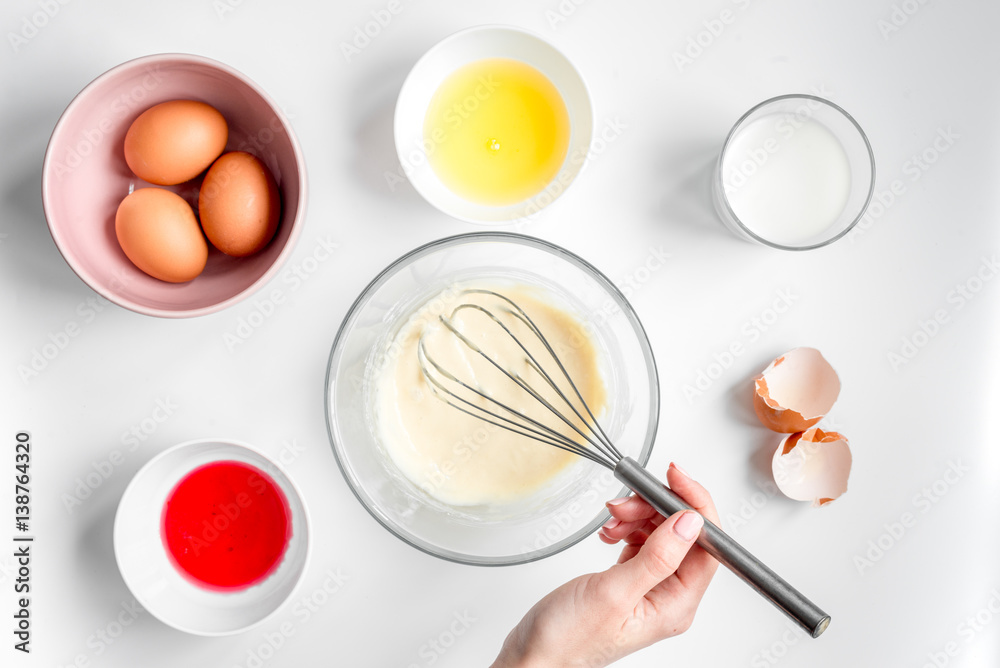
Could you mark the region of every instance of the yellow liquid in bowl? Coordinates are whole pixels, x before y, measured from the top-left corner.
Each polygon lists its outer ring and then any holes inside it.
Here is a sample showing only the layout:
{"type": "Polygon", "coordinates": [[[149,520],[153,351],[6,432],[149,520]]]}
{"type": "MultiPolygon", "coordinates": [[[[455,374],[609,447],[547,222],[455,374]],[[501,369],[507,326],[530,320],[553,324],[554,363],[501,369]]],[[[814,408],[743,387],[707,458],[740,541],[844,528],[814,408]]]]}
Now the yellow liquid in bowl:
{"type": "Polygon", "coordinates": [[[569,116],[564,101],[553,83],[536,69],[518,60],[502,58],[492,58],[472,62],[458,69],[447,77],[433,96],[424,122],[424,138],[430,164],[445,186],[463,198],[479,204],[498,206],[514,204],[534,196],[545,188],[557,174],[566,156],[570,134],[569,116]]]}

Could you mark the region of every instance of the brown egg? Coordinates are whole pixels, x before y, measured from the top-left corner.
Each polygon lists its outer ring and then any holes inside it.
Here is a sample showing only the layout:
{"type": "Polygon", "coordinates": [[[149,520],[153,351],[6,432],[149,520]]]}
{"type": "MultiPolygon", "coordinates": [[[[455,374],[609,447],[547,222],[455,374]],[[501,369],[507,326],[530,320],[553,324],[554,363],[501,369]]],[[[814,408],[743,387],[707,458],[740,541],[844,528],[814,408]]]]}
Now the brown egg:
{"type": "Polygon", "coordinates": [[[190,281],[202,273],[207,261],[208,247],[191,207],[181,196],[167,190],[156,188],[143,188],[130,193],[117,208],[115,228],[118,241],[126,255],[137,267],[147,274],[163,281],[174,283],[190,281]]]}
{"type": "Polygon", "coordinates": [[[258,252],[268,244],[277,230],[281,209],[280,195],[273,177],[260,160],[247,152],[231,152],[223,155],[211,166],[204,179],[199,194],[199,213],[202,227],[211,244],[227,255],[242,257],[258,252]]]}
{"type": "Polygon", "coordinates": [[[130,169],[143,180],[160,185],[175,185],[192,179],[209,167],[224,150],[228,139],[228,127],[223,115],[210,105],[192,100],[174,100],[155,105],[138,116],[127,131],[124,143],[125,159],[130,169]]]}

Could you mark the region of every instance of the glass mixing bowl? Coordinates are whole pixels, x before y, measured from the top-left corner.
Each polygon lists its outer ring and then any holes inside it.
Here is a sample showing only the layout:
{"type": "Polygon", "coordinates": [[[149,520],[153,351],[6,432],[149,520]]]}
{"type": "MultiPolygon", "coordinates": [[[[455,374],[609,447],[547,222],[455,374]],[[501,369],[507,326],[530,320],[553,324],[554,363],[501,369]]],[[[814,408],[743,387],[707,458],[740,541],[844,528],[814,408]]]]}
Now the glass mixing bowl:
{"type": "Polygon", "coordinates": [[[601,526],[608,517],[604,502],[628,492],[606,469],[582,458],[567,467],[547,485],[526,499],[501,506],[447,506],[402,475],[378,439],[374,408],[374,379],[393,351],[390,344],[398,328],[421,306],[455,284],[526,285],[543,288],[555,305],[575,315],[594,341],[608,400],[599,422],[620,450],[645,465],[654,442],[659,412],[659,390],[654,358],[646,335],[631,305],[610,280],[590,264],[565,249],[537,239],[513,233],[485,232],[452,236],[417,248],[389,265],[364,290],[349,311],[334,341],[326,378],[327,422],[333,450],[344,477],[365,508],[389,531],[416,548],[445,559],[474,565],[510,565],[541,559],[578,542],[601,526]]]}

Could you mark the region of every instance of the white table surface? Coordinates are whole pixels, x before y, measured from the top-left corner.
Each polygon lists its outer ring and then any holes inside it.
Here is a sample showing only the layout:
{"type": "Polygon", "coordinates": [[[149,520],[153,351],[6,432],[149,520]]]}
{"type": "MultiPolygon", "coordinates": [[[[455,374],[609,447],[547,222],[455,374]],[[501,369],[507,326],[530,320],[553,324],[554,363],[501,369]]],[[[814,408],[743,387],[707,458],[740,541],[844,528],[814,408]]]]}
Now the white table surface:
{"type": "Polygon", "coordinates": [[[573,59],[591,87],[599,130],[610,138],[565,196],[523,231],[577,251],[626,288],[652,339],[663,387],[659,438],[649,468],[660,474],[674,458],[712,491],[730,532],[832,614],[834,623],[820,640],[807,639],[729,573],[719,571],[689,632],[620,661],[620,666],[995,666],[1000,664],[1000,446],[991,419],[1000,403],[998,236],[999,5],[991,0],[918,0],[645,2],[417,2],[402,0],[388,25],[348,62],[341,48],[388,0],[330,3],[190,0],[159,3],[12,0],[3,4],[0,194],[0,387],[2,526],[0,533],[0,664],[7,666],[481,666],[489,664],[508,630],[539,597],[574,575],[605,568],[617,554],[595,537],[539,563],[497,570],[456,565],[420,553],[383,530],[354,499],[335,464],[324,423],[323,382],[329,347],[349,304],[376,273],[395,257],[428,240],[478,229],[435,211],[407,183],[390,190],[384,174],[397,169],[391,122],[394,100],[408,69],[427,48],[455,30],[482,23],[509,23],[539,32],[573,59]],[[132,57],[164,51],[191,52],[224,61],[255,79],[284,107],[305,150],[311,188],[307,224],[287,269],[316,268],[300,285],[282,275],[269,284],[288,298],[248,341],[231,351],[224,341],[255,308],[254,298],[211,316],[175,321],[145,317],[101,301],[63,262],[46,228],[39,195],[42,154],[59,114],[77,92],[100,73],[132,57]],[[180,441],[215,436],[245,440],[284,460],[309,502],[315,539],[312,564],[296,597],[271,621],[242,635],[216,639],[188,636],[128,607],[134,602],[112,558],[112,520],[130,476],[155,454],[180,441]],[[716,221],[708,201],[708,171],[731,124],[750,106],[772,95],[813,90],[851,111],[870,136],[878,164],[878,191],[903,190],[864,231],[822,250],[798,254],[774,251],[735,239],[716,221]],[[829,422],[850,437],[855,461],[847,495],[819,510],[770,493],[766,466],[778,437],[760,427],[750,410],[750,378],[776,356],[797,345],[817,346],[833,362],[844,386],[829,422]],[[34,447],[33,651],[28,657],[12,648],[13,440],[18,429],[31,431],[34,447]],[[18,368],[71,322],[81,330],[39,375],[23,380],[18,368]],[[681,390],[736,341],[745,349],[702,395],[688,402],[681,390]],[[68,510],[64,498],[118,450],[117,465],[88,498],[68,510]],[[916,333],[941,310],[947,320],[931,337],[916,333]],[[706,44],[690,63],[677,65],[690,40],[706,44]],[[346,580],[335,596],[319,594],[332,573],[346,580]],[[785,293],[792,305],[775,320],[767,310],[785,293]],[[923,344],[912,358],[898,364],[906,338],[923,344]],[[332,241],[338,250],[315,266],[308,258],[332,241]],[[645,263],[660,253],[670,257],[652,272],[645,263]],[[926,170],[912,161],[926,151],[926,170]]]}

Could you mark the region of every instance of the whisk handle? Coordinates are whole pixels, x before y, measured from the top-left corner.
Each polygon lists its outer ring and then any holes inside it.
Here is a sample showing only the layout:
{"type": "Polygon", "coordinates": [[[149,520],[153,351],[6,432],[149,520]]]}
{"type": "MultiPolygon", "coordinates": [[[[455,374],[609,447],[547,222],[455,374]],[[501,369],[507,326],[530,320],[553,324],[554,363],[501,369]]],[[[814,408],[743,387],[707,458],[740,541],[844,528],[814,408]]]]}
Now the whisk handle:
{"type": "MultiPolygon", "coordinates": [[[[830,623],[830,616],[823,611],[764,564],[715,524],[706,519],[696,543],[805,629],[814,638],[822,634],[830,623]]],[[[666,517],[683,510],[693,509],[631,457],[623,457],[614,470],[615,477],[652,505],[656,510],[666,517]]]]}

